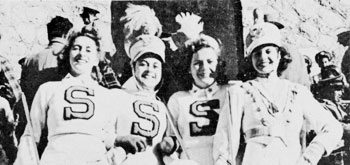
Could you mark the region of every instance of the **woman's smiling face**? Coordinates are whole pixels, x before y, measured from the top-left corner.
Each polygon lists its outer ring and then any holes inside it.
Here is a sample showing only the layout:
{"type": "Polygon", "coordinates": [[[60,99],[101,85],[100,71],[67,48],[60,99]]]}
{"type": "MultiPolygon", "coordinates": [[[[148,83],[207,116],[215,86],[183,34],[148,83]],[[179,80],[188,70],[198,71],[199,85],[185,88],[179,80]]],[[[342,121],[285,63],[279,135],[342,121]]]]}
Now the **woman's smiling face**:
{"type": "Polygon", "coordinates": [[[94,40],[88,37],[84,36],[80,36],[75,39],[75,40],[70,50],[69,57],[70,64],[71,68],[71,75],[76,76],[84,74],[90,74],[94,65],[95,67],[98,63],[98,49],[96,44],[94,40]]]}
{"type": "Polygon", "coordinates": [[[144,89],[153,90],[155,90],[155,87],[160,83],[162,76],[162,62],[155,58],[150,57],[144,58],[140,57],[136,62],[134,66],[134,75],[136,79],[139,83],[144,89]]]}
{"type": "Polygon", "coordinates": [[[209,48],[203,48],[198,51],[199,52],[194,53],[192,58],[191,65],[191,74],[194,80],[195,85],[196,85],[201,88],[206,88],[215,82],[215,77],[213,76],[216,72],[218,61],[218,57],[215,52],[212,48],[208,47],[209,48]]]}
{"type": "Polygon", "coordinates": [[[262,47],[257,49],[253,51],[251,55],[252,61],[253,66],[255,70],[259,73],[264,74],[268,74],[273,72],[277,72],[277,70],[280,60],[281,56],[278,47],[274,46],[264,46],[262,47]]]}

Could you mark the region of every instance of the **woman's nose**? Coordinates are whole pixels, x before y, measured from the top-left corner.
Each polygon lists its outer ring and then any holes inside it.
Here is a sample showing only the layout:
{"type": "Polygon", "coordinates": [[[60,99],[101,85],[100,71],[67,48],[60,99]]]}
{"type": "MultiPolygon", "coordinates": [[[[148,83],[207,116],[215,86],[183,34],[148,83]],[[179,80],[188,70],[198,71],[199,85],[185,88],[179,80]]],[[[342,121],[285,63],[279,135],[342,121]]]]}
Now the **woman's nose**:
{"type": "Polygon", "coordinates": [[[79,52],[79,54],[83,57],[85,57],[87,54],[85,50],[81,49],[79,52]]]}
{"type": "Polygon", "coordinates": [[[261,56],[260,54],[261,59],[265,59],[268,58],[268,54],[264,52],[261,52],[261,56]]]}
{"type": "Polygon", "coordinates": [[[200,68],[201,70],[205,70],[210,68],[209,64],[206,62],[204,62],[200,64],[200,68]]]}
{"type": "Polygon", "coordinates": [[[154,69],[152,66],[148,66],[147,69],[147,71],[151,72],[155,70],[154,69]]]}

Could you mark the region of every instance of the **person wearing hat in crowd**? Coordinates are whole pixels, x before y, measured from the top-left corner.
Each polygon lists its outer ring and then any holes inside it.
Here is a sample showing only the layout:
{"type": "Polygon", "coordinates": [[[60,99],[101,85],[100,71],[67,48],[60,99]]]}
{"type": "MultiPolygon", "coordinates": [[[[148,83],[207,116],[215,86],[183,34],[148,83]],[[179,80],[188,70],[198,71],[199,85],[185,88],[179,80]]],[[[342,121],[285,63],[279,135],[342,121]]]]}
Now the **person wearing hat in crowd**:
{"type": "Polygon", "coordinates": [[[321,83],[320,85],[319,82],[321,79],[322,81],[322,72],[324,72],[324,68],[329,65],[332,64],[332,57],[331,53],[330,53],[326,51],[319,51],[315,56],[315,60],[318,65],[320,68],[320,73],[316,75],[312,76],[312,80],[313,82],[311,86],[311,90],[315,97],[318,98],[323,93],[320,93],[321,88],[323,88],[321,83]]]}
{"type": "Polygon", "coordinates": [[[340,70],[340,68],[332,64],[331,65],[325,66],[321,74],[321,79],[318,83],[320,87],[319,95],[318,100],[336,119],[342,123],[344,131],[343,140],[343,144],[340,145],[340,148],[335,151],[328,157],[321,159],[319,163],[321,165],[326,164],[330,164],[341,165],[350,163],[350,157],[346,156],[349,154],[349,148],[350,142],[348,139],[350,136],[350,102],[344,102],[343,96],[344,92],[349,86],[344,76],[340,70]]]}
{"type": "MultiPolygon", "coordinates": [[[[133,165],[141,163],[147,165],[157,165],[162,163],[161,157],[158,151],[161,151],[166,148],[160,148],[159,144],[162,140],[167,128],[166,107],[164,103],[156,96],[158,89],[162,86],[163,76],[163,68],[165,61],[165,45],[161,39],[152,35],[142,35],[135,38],[135,42],[130,44],[129,55],[131,60],[130,64],[132,69],[133,76],[126,81],[122,87],[127,93],[127,95],[119,96],[120,95],[114,97],[116,101],[120,101],[125,104],[121,107],[117,107],[116,128],[117,137],[115,142],[116,148],[120,147],[124,149],[126,157],[127,158],[120,163],[122,165],[133,165]]],[[[116,165],[118,162],[113,160],[116,165]]],[[[118,152],[116,156],[118,157],[118,152]]]]}
{"type": "Polygon", "coordinates": [[[242,164],[245,165],[266,165],[264,164],[275,165],[316,164],[322,156],[330,154],[336,147],[342,136],[343,130],[341,124],[322,107],[313,97],[309,90],[303,86],[280,78],[281,73],[286,69],[291,61],[291,58],[289,54],[281,52],[281,36],[280,31],[274,24],[263,22],[252,26],[248,35],[248,39],[246,50],[250,74],[252,79],[241,84],[233,86],[228,89],[228,96],[219,117],[218,125],[214,139],[214,159],[216,165],[229,163],[236,164],[236,157],[242,132],[246,146],[242,164]],[[308,128],[311,127],[316,131],[316,136],[306,148],[300,135],[304,127],[308,128]]]}
{"type": "Polygon", "coordinates": [[[110,89],[113,88],[120,88],[121,86],[114,71],[111,66],[111,61],[107,58],[109,58],[113,55],[115,51],[115,47],[112,41],[111,36],[112,35],[106,34],[106,32],[105,27],[100,24],[103,24],[99,21],[99,17],[100,11],[97,10],[97,9],[90,5],[82,7],[82,11],[83,11],[80,15],[83,21],[84,25],[83,30],[89,31],[93,30],[97,32],[101,43],[101,53],[105,54],[104,56],[104,60],[100,63],[98,69],[100,74],[98,75],[101,79],[100,84],[105,87],[110,89]]]}
{"type": "Polygon", "coordinates": [[[227,91],[227,80],[224,74],[224,63],[221,56],[221,45],[217,40],[202,33],[196,39],[187,44],[187,54],[184,66],[184,70],[187,70],[187,76],[183,76],[183,81],[185,90],[174,93],[170,98],[167,105],[173,120],[176,129],[178,130],[183,141],[182,151],[178,151],[180,154],[179,158],[186,158],[194,161],[201,165],[214,165],[213,154],[213,136],[215,133],[220,111],[223,106],[227,91]]]}
{"type": "Polygon", "coordinates": [[[315,60],[321,70],[321,72],[317,75],[313,76],[313,84],[317,84],[320,79],[322,79],[322,75],[321,77],[322,71],[324,68],[332,63],[332,58],[333,60],[331,53],[330,53],[326,51],[321,51],[319,52],[315,55],[315,60]]]}

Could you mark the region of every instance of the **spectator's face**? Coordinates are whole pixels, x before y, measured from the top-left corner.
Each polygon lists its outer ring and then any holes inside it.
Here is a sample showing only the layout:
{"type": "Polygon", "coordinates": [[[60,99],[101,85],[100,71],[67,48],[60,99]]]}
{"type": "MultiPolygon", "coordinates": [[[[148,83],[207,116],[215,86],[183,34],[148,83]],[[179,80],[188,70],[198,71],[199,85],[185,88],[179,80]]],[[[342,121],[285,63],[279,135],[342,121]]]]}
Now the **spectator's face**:
{"type": "Polygon", "coordinates": [[[194,82],[197,86],[201,88],[205,88],[209,86],[214,83],[215,79],[215,75],[217,67],[218,61],[218,57],[215,52],[212,48],[204,48],[197,51],[199,52],[194,53],[192,58],[191,65],[191,74],[194,80],[194,82]]]}
{"type": "Polygon", "coordinates": [[[273,72],[277,72],[277,68],[279,64],[280,58],[280,54],[277,47],[273,46],[264,46],[263,48],[257,49],[252,52],[252,61],[254,69],[259,73],[264,74],[272,73],[273,72]]]}
{"type": "Polygon", "coordinates": [[[76,38],[71,48],[70,53],[70,58],[71,72],[73,76],[78,76],[82,74],[90,74],[94,65],[95,67],[98,63],[98,55],[97,46],[95,42],[95,41],[88,37],[84,36],[81,36],[76,38]]]}
{"type": "Polygon", "coordinates": [[[331,64],[329,59],[327,57],[323,57],[320,62],[319,64],[320,68],[326,67],[327,66],[331,64]]]}
{"type": "Polygon", "coordinates": [[[136,61],[134,71],[134,75],[136,79],[143,88],[149,90],[154,90],[156,86],[160,83],[162,75],[162,62],[155,58],[151,57],[146,57],[148,58],[140,58],[136,61]]]}
{"type": "Polygon", "coordinates": [[[337,102],[341,100],[342,99],[343,91],[342,89],[338,89],[329,87],[327,87],[323,90],[320,90],[321,96],[321,98],[327,99],[332,101],[337,102]]]}
{"type": "Polygon", "coordinates": [[[341,90],[335,90],[334,93],[334,97],[335,101],[340,101],[342,99],[343,91],[341,90]]]}

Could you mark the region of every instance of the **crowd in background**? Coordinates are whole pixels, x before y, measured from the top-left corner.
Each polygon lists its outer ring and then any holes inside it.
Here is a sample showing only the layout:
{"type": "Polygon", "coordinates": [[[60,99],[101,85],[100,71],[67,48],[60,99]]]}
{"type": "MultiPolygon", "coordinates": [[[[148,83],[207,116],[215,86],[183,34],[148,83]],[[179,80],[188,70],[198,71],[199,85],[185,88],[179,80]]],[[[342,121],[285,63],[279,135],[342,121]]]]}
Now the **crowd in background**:
{"type": "Polygon", "coordinates": [[[163,164],[198,164],[203,165],[238,164],[350,164],[350,116],[350,88],[346,78],[339,67],[333,63],[334,54],[322,50],[315,55],[315,60],[320,69],[319,74],[310,77],[311,59],[293,54],[291,46],[283,45],[281,30],[285,27],[280,23],[269,19],[268,14],[259,9],[254,10],[254,23],[246,37],[245,56],[236,80],[228,81],[225,70],[226,64],[223,58],[222,49],[231,45],[223,45],[220,39],[205,34],[201,17],[193,13],[180,13],[174,18],[181,28],[174,32],[163,32],[161,23],[156,16],[155,12],[147,6],[128,4],[125,14],[120,20],[124,25],[124,49],[129,58],[132,75],[122,85],[111,67],[111,62],[107,57],[112,53],[104,49],[96,15],[100,11],[86,6],[80,15],[85,25],[82,29],[77,30],[67,18],[56,16],[47,25],[49,44],[44,50],[20,60],[22,71],[20,80],[14,79],[12,67],[5,57],[0,56],[0,100],[1,104],[0,119],[0,164],[92,164],[115,164],[129,165],[140,164],[154,165],[163,164]],[[290,75],[289,71],[302,66],[302,74],[290,75]],[[311,84],[294,82],[302,76],[306,76],[311,84]]]}

